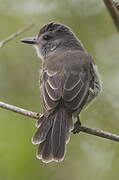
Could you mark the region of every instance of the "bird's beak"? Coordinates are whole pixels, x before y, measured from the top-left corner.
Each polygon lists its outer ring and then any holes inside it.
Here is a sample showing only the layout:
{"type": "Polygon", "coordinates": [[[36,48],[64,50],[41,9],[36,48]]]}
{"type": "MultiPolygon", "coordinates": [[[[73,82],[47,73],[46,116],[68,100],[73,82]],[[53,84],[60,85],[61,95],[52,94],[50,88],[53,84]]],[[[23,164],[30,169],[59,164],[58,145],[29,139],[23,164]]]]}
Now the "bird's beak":
{"type": "Polygon", "coordinates": [[[21,42],[29,44],[36,44],[36,37],[30,37],[22,39],[21,38],[21,42]]]}

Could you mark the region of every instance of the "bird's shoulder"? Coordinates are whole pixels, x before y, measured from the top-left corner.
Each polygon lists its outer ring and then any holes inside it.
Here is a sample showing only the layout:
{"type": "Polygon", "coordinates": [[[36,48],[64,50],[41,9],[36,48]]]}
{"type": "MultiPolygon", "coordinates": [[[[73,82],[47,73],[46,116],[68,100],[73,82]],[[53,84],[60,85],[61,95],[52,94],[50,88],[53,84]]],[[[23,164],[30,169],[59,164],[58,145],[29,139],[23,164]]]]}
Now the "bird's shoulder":
{"type": "Polygon", "coordinates": [[[44,66],[45,68],[53,71],[57,70],[62,71],[60,70],[67,69],[65,70],[75,69],[79,70],[83,67],[87,67],[88,69],[88,67],[92,61],[92,58],[87,52],[78,50],[69,50],[65,51],[64,50],[60,51],[57,51],[54,53],[48,56],[46,60],[44,62],[44,66]]]}

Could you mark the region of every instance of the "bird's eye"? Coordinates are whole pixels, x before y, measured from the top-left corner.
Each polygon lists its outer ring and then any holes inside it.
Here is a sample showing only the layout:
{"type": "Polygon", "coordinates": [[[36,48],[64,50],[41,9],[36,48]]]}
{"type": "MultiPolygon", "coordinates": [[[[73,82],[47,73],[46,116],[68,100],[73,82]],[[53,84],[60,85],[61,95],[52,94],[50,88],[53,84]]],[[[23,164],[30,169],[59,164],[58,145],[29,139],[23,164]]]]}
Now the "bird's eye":
{"type": "Polygon", "coordinates": [[[44,35],[43,38],[44,40],[48,40],[51,39],[51,36],[47,35],[44,35]]]}

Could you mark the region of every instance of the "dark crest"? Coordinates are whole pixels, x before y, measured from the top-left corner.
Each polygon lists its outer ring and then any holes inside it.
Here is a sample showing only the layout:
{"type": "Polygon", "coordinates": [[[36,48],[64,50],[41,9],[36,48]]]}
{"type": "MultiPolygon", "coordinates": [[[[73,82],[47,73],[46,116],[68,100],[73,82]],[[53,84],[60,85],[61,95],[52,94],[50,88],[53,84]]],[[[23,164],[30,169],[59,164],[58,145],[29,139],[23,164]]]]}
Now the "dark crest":
{"type": "Polygon", "coordinates": [[[51,22],[51,23],[44,25],[40,30],[38,34],[38,36],[39,36],[47,32],[51,32],[55,33],[59,32],[57,33],[69,33],[70,32],[71,33],[69,28],[66,26],[62,24],[58,23],[51,22]]]}

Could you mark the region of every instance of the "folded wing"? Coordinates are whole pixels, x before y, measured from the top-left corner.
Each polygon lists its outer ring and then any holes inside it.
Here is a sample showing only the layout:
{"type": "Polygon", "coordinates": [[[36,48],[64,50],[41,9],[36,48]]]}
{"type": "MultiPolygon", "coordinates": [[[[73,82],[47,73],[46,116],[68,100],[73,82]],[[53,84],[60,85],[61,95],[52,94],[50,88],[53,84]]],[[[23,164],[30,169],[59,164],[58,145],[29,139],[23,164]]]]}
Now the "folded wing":
{"type": "Polygon", "coordinates": [[[52,72],[44,71],[43,76],[42,88],[42,92],[44,103],[45,106],[47,110],[50,110],[56,107],[58,104],[62,94],[62,90],[61,79],[58,73],[54,72],[54,73],[52,72]]]}
{"type": "Polygon", "coordinates": [[[90,76],[89,72],[84,70],[83,68],[82,70],[79,71],[81,72],[75,71],[70,71],[70,72],[67,76],[64,86],[63,91],[63,96],[62,96],[64,100],[65,104],[66,107],[71,110],[74,111],[78,109],[82,108],[88,96],[89,89],[90,83],[90,76]]]}
{"type": "Polygon", "coordinates": [[[61,77],[59,73],[55,72],[44,71],[43,75],[42,92],[44,103],[47,110],[50,110],[54,108],[58,105],[61,98],[67,108],[72,111],[76,111],[78,109],[82,108],[88,96],[90,85],[90,74],[88,70],[87,71],[82,68],[80,71],[72,70],[68,72],[63,76],[61,77]]]}

